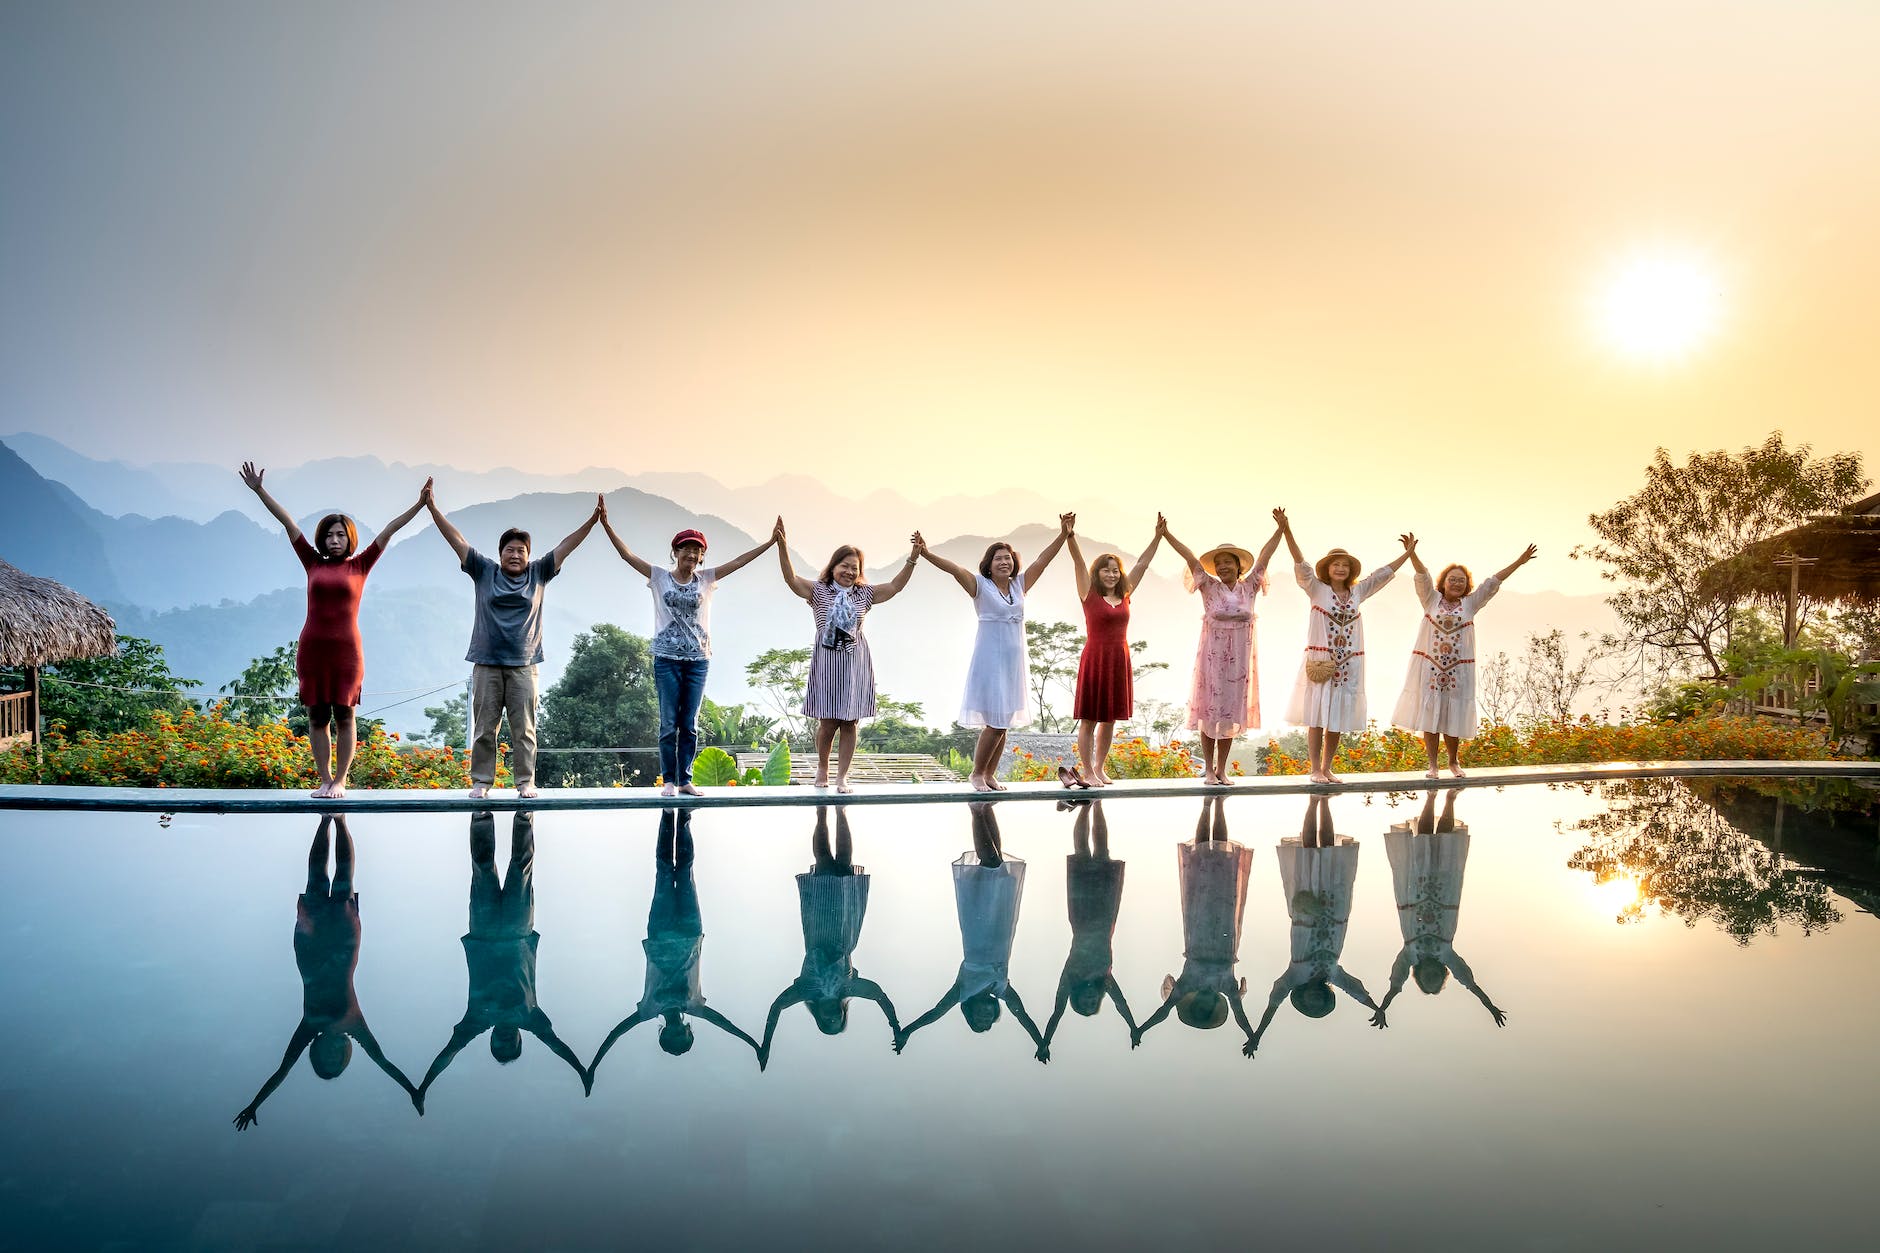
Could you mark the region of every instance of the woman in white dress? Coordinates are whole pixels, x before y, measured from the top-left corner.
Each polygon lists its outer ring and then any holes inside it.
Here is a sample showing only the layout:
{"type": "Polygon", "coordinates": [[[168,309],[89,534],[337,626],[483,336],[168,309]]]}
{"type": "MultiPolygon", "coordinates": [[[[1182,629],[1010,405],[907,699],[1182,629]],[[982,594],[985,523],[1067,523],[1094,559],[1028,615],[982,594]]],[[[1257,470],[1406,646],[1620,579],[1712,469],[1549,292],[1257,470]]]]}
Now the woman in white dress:
{"type": "Polygon", "coordinates": [[[973,598],[978,626],[958,721],[961,726],[980,728],[970,780],[975,791],[1006,790],[995,775],[1009,729],[1030,723],[1028,656],[1024,626],[1024,601],[1074,529],[1075,513],[1060,514],[1060,531],[1022,574],[1017,551],[1008,543],[996,540],[987,549],[975,573],[935,553],[917,538],[917,552],[956,580],[964,592],[973,598]]]}
{"type": "MultiPolygon", "coordinates": [[[[1289,999],[1296,1010],[1310,1018],[1324,1018],[1336,1005],[1335,987],[1374,1011],[1380,1010],[1361,982],[1342,967],[1341,956],[1352,905],[1360,849],[1353,838],[1335,835],[1327,796],[1310,797],[1301,836],[1283,839],[1278,849],[1282,887],[1290,918],[1290,962],[1271,988],[1268,1005],[1245,1050],[1252,1057],[1282,1002],[1289,999]]],[[[1381,1017],[1372,1018],[1373,1026],[1385,1026],[1381,1017]]]]}
{"type": "Polygon", "coordinates": [[[1392,965],[1390,986],[1372,1021],[1382,1028],[1387,1010],[1412,976],[1421,991],[1430,996],[1442,992],[1450,973],[1482,1003],[1498,1026],[1505,1026],[1506,1015],[1476,983],[1471,969],[1453,948],[1470,837],[1468,827],[1453,816],[1457,790],[1449,791],[1440,818],[1435,811],[1435,791],[1428,793],[1419,819],[1392,825],[1384,838],[1393,876],[1403,946],[1392,965]]]}
{"type": "Polygon", "coordinates": [[[1313,602],[1305,652],[1288,709],[1287,720],[1307,728],[1312,781],[1327,783],[1341,782],[1331,771],[1338,744],[1344,733],[1364,730],[1367,722],[1363,629],[1360,604],[1386,584],[1414,551],[1416,542],[1413,534],[1399,536],[1405,551],[1397,559],[1362,579],[1360,561],[1341,548],[1333,548],[1314,566],[1308,566],[1282,509],[1275,512],[1294,563],[1296,580],[1313,602]]]}
{"type": "Polygon", "coordinates": [[[1474,736],[1480,728],[1475,699],[1476,644],[1473,624],[1480,607],[1495,595],[1504,580],[1536,556],[1537,548],[1530,544],[1514,562],[1476,586],[1467,567],[1452,562],[1434,581],[1415,551],[1410,552],[1417,594],[1424,611],[1405,683],[1393,715],[1393,725],[1421,734],[1426,749],[1428,778],[1438,778],[1438,739],[1446,748],[1448,769],[1455,778],[1465,775],[1459,764],[1460,740],[1474,736]]]}
{"type": "Polygon", "coordinates": [[[896,1034],[894,1046],[898,1054],[915,1032],[933,1023],[956,1005],[974,1033],[986,1033],[1000,1019],[1002,1002],[1032,1038],[1039,1062],[1049,1062],[1048,1045],[1009,981],[1009,969],[1027,863],[1003,855],[997,823],[990,803],[970,802],[974,846],[952,864],[953,883],[962,945],[962,959],[953,985],[934,1007],[896,1034]]]}
{"type": "Polygon", "coordinates": [[[1203,1031],[1220,1027],[1231,1014],[1247,1039],[1242,1054],[1252,1056],[1253,1032],[1244,1008],[1246,981],[1236,972],[1252,857],[1250,848],[1228,839],[1224,816],[1224,797],[1205,797],[1194,840],[1177,845],[1184,939],[1184,962],[1180,976],[1166,975],[1162,985],[1163,1003],[1132,1035],[1132,1048],[1173,1010],[1186,1025],[1203,1031]]]}

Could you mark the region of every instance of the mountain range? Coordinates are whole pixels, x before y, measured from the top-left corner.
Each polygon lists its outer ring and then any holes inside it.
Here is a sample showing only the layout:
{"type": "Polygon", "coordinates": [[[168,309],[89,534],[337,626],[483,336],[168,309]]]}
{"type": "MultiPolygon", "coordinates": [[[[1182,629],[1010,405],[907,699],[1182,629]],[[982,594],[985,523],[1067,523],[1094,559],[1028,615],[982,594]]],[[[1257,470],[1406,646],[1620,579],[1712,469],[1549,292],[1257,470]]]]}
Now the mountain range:
{"type": "MultiPolygon", "coordinates": [[[[213,692],[256,656],[296,637],[304,610],[302,574],[277,526],[217,501],[184,501],[194,515],[113,514],[98,503],[133,499],[160,508],[159,489],[247,493],[231,470],[190,463],[145,468],[88,458],[38,436],[23,439],[41,464],[63,464],[78,482],[61,481],[0,442],[0,554],[24,569],[60,580],[113,609],[122,630],[161,642],[174,672],[199,679],[213,692]]],[[[441,502],[472,544],[488,546],[511,524],[532,531],[538,552],[580,523],[603,489],[615,527],[642,555],[663,561],[668,537],[686,527],[704,530],[716,561],[754,545],[780,511],[789,519],[798,572],[813,573],[837,539],[871,544],[870,577],[886,581],[900,568],[911,523],[918,521],[938,552],[971,567],[996,534],[1030,558],[1054,533],[1050,503],[1021,488],[915,506],[885,488],[851,499],[812,479],[790,476],[761,488],[728,488],[703,475],[585,470],[572,477],[399,465],[359,456],[271,470],[269,486],[307,525],[342,501],[358,508],[362,543],[409,502],[424,474],[437,475],[441,502]],[[1038,520],[1007,531],[973,524],[994,518],[1038,520]],[[525,488],[481,500],[475,492],[525,488]]],[[[369,654],[364,710],[379,708],[394,729],[422,728],[422,707],[443,697],[416,693],[462,680],[470,616],[470,583],[422,515],[393,544],[373,574],[360,616],[369,654]]],[[[924,567],[901,597],[870,616],[870,635],[882,691],[923,703],[929,722],[944,726],[953,714],[975,627],[970,603],[951,579],[924,567]]],[[[724,584],[714,604],[712,698],[727,703],[750,699],[743,665],[766,649],[810,641],[809,609],[784,587],[768,554],[724,584]]],[[[547,595],[544,685],[557,679],[576,633],[600,621],[648,634],[651,607],[643,584],[597,533],[574,555],[547,595]]],[[[1133,599],[1132,636],[1149,642],[1146,659],[1169,664],[1140,685],[1144,698],[1184,701],[1198,626],[1198,600],[1184,592],[1178,560],[1164,551],[1133,599]]],[[[1510,589],[1484,613],[1484,648],[1519,654],[1528,632],[1560,627],[1571,635],[1609,628],[1610,613],[1599,598],[1510,589]]],[[[1277,728],[1293,681],[1307,608],[1278,564],[1261,610],[1262,685],[1268,724],[1277,728]]],[[[1381,659],[1406,656],[1420,616],[1406,578],[1367,604],[1373,716],[1387,716],[1402,669],[1381,659]]],[[[1059,558],[1029,598],[1032,619],[1080,621],[1068,555],[1059,558]]],[[[1123,511],[1100,505],[1080,512],[1079,531],[1087,557],[1114,547],[1132,564],[1144,538],[1112,546],[1089,519],[1123,511]]]]}

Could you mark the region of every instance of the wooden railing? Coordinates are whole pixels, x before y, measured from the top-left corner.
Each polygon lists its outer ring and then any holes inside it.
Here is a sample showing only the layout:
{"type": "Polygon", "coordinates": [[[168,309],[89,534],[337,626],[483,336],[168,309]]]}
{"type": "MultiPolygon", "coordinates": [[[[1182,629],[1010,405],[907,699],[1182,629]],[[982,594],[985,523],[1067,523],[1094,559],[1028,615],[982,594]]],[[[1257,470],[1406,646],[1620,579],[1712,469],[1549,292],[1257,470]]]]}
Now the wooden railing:
{"type": "Polygon", "coordinates": [[[5,749],[19,743],[30,743],[33,735],[32,716],[33,712],[32,693],[28,691],[9,693],[0,693],[0,749],[5,749]]]}

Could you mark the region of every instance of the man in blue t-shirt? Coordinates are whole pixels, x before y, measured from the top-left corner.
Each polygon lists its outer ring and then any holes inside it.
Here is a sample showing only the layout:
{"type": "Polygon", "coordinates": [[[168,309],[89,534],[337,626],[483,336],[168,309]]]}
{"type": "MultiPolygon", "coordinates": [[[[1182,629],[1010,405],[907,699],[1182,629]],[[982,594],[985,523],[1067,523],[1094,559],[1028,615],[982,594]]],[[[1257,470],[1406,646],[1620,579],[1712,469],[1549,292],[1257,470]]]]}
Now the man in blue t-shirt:
{"type": "Polygon", "coordinates": [[[602,505],[598,496],[594,512],[547,555],[532,561],[530,533],[514,527],[502,533],[495,561],[474,549],[438,507],[428,487],[422,497],[440,533],[456,554],[462,570],[474,580],[476,591],[473,631],[466,659],[473,664],[471,774],[473,799],[485,798],[495,779],[500,722],[507,712],[513,753],[512,768],[519,797],[537,796],[535,785],[537,666],[542,660],[542,604],[545,587],[600,519],[602,505]]]}

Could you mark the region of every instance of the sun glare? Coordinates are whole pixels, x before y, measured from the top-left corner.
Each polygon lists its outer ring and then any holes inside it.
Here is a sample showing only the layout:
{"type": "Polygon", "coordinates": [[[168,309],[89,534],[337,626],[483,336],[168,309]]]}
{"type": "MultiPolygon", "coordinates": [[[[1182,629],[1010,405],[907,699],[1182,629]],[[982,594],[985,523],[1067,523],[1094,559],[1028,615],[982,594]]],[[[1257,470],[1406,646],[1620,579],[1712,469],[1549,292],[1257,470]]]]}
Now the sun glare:
{"type": "Polygon", "coordinates": [[[1661,248],[1632,253],[1616,261],[1603,277],[1594,297],[1593,317],[1598,336],[1608,348],[1624,358],[1652,364],[1671,364],[1690,357],[1714,336],[1722,316],[1721,284],[1715,267],[1699,255],[1687,251],[1661,248]]]}

